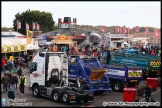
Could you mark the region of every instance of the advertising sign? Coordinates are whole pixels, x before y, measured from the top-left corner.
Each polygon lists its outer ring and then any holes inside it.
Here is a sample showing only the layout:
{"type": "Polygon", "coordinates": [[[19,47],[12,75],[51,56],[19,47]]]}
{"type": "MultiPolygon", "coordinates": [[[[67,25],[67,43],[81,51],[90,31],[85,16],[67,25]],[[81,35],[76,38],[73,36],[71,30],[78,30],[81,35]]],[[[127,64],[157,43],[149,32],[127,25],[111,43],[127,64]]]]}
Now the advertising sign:
{"type": "Polygon", "coordinates": [[[47,41],[46,36],[45,34],[41,34],[43,35],[39,36],[39,45],[45,45],[47,41]]]}
{"type": "Polygon", "coordinates": [[[20,51],[26,51],[27,47],[27,45],[25,44],[21,45],[20,46],[20,51]]]}
{"type": "Polygon", "coordinates": [[[13,45],[6,45],[6,52],[8,53],[13,52],[13,45]]]}
{"type": "Polygon", "coordinates": [[[161,61],[159,60],[150,60],[150,64],[149,62],[150,67],[156,68],[159,67],[157,68],[161,67],[161,61]]]}
{"type": "Polygon", "coordinates": [[[6,46],[2,45],[4,46],[1,46],[1,53],[6,53],[6,46]]]}
{"type": "Polygon", "coordinates": [[[27,44],[31,44],[32,39],[33,35],[33,32],[29,30],[27,30],[27,44]]]}
{"type": "Polygon", "coordinates": [[[128,70],[128,77],[141,77],[142,75],[142,70],[128,70]]]}
{"type": "Polygon", "coordinates": [[[19,52],[20,50],[20,46],[18,45],[13,45],[13,52],[19,52]]]}

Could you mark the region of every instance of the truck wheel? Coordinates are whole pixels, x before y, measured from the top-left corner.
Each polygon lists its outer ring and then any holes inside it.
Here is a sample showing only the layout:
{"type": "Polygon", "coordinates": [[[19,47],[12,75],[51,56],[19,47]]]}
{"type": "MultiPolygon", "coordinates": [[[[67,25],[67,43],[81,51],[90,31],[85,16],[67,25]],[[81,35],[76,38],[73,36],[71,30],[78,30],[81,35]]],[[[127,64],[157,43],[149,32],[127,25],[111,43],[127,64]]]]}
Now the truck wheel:
{"type": "Polygon", "coordinates": [[[123,84],[121,82],[117,81],[118,82],[114,82],[113,87],[114,90],[118,92],[123,90],[123,84]]]}
{"type": "Polygon", "coordinates": [[[63,93],[62,97],[63,103],[69,104],[70,100],[69,98],[70,98],[68,93],[66,92],[64,93],[63,93]]]}
{"type": "Polygon", "coordinates": [[[33,96],[36,97],[40,97],[40,95],[39,86],[34,86],[32,92],[33,96]]]}
{"type": "Polygon", "coordinates": [[[56,102],[60,102],[60,95],[58,91],[53,91],[52,96],[53,101],[56,102]]]}

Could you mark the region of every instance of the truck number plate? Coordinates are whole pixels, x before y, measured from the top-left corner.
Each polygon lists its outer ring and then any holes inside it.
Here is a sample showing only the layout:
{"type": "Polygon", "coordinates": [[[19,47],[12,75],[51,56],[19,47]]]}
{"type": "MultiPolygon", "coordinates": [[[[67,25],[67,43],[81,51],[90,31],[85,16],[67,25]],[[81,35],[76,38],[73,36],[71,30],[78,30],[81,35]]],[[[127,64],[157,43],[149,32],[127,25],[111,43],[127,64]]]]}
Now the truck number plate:
{"type": "Polygon", "coordinates": [[[129,82],[139,82],[136,80],[132,80],[129,82]]]}

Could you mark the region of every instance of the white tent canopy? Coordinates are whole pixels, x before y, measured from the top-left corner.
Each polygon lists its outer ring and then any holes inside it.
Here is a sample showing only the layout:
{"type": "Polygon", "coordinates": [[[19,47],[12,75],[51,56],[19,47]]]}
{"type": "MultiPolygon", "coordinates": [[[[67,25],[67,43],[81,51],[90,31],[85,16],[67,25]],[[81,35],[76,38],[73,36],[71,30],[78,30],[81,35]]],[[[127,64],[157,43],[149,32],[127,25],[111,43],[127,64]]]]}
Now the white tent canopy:
{"type": "Polygon", "coordinates": [[[26,44],[26,38],[1,38],[2,40],[2,44],[4,45],[11,45],[22,44],[26,44]],[[4,43],[5,44],[3,44],[3,43],[4,43]],[[7,43],[8,43],[9,44],[7,44],[7,43]]]}
{"type": "Polygon", "coordinates": [[[0,45],[13,45],[15,43],[12,43],[12,42],[8,40],[3,40],[2,38],[2,44],[0,45]]]}

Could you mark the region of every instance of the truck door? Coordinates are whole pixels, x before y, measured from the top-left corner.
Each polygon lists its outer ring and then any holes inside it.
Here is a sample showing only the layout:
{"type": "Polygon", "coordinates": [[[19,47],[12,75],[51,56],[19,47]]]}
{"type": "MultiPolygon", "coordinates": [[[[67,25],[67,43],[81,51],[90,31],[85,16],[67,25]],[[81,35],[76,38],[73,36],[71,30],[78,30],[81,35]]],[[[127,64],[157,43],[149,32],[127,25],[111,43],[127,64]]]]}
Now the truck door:
{"type": "MultiPolygon", "coordinates": [[[[39,63],[33,62],[31,63],[30,72],[30,84],[37,83],[40,85],[45,85],[45,73],[44,70],[45,72],[44,68],[44,64],[43,63],[39,63]]],[[[31,84],[30,86],[32,86],[31,84]]]]}

